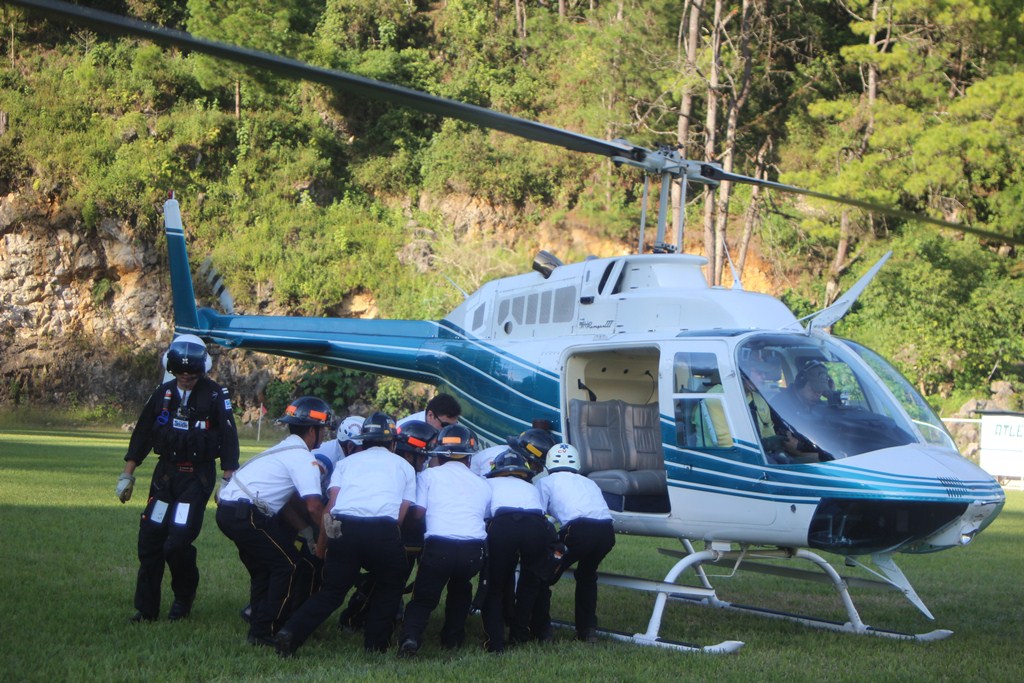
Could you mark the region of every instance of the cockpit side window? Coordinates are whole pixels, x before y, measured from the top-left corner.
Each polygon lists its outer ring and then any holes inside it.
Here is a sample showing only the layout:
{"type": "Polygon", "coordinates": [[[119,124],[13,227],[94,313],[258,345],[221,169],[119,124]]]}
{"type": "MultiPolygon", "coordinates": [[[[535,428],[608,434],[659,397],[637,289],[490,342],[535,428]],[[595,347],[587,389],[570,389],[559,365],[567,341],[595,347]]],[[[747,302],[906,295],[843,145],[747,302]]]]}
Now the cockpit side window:
{"type": "Polygon", "coordinates": [[[673,400],[676,423],[677,445],[681,447],[698,448],[731,448],[734,444],[731,426],[725,409],[723,388],[717,358],[714,353],[702,352],[685,352],[676,354],[674,361],[674,375],[675,389],[673,400]]]}

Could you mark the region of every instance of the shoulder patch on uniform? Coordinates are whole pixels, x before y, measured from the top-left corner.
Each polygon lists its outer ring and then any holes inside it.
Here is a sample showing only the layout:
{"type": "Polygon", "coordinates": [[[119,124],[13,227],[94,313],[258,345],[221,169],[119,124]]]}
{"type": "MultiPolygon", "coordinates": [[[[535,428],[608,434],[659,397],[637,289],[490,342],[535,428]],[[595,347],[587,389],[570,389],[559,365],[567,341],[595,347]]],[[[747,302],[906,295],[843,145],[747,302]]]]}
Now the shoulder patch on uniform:
{"type": "Polygon", "coordinates": [[[230,411],[232,410],[232,407],[231,402],[229,398],[225,396],[224,401],[224,406],[225,410],[230,411]]]}

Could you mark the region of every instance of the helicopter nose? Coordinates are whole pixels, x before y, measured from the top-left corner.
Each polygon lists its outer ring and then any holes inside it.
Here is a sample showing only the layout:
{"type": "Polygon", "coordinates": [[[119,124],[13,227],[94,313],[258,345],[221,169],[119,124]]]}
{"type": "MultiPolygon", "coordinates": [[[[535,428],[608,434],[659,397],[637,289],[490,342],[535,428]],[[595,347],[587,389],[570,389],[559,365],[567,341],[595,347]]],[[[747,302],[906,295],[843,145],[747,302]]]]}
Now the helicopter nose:
{"type": "Polygon", "coordinates": [[[969,505],[962,516],[944,529],[923,539],[912,548],[912,552],[929,552],[957,546],[965,546],[972,542],[976,535],[993,521],[1003,506],[1003,502],[990,501],[986,502],[975,502],[969,505]]]}
{"type": "Polygon", "coordinates": [[[963,516],[968,507],[966,503],[893,499],[823,498],[812,517],[809,533],[809,547],[845,555],[857,555],[896,550],[933,536],[946,529],[963,516]]]}
{"type": "Polygon", "coordinates": [[[991,476],[953,451],[918,445],[908,445],[881,450],[831,463],[833,470],[849,470],[842,476],[848,484],[855,485],[834,497],[822,499],[812,518],[808,540],[810,547],[847,555],[897,550],[918,553],[966,545],[995,518],[1005,502],[1005,495],[991,476]],[[862,475],[867,471],[874,475],[869,479],[862,475]]]}

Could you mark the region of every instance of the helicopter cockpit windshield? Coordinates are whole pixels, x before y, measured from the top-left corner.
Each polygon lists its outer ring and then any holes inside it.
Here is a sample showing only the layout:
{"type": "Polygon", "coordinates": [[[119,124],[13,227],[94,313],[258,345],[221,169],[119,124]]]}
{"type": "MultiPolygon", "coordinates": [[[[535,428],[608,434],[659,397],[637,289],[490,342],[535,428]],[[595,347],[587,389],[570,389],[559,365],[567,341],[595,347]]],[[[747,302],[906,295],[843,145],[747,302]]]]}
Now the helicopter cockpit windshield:
{"type": "Polygon", "coordinates": [[[827,337],[765,334],[749,337],[737,348],[739,369],[751,404],[770,417],[775,437],[761,439],[770,460],[784,464],[835,460],[881,449],[913,443],[928,443],[952,446],[948,433],[923,399],[894,368],[864,346],[827,337]]]}

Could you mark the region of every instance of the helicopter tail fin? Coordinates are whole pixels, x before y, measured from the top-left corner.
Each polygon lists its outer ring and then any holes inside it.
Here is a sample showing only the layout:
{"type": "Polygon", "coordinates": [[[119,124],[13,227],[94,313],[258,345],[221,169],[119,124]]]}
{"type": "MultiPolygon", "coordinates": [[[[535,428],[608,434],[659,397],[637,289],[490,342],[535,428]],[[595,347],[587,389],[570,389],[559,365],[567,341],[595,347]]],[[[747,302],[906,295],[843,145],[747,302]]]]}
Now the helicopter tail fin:
{"type": "Polygon", "coordinates": [[[199,325],[198,314],[181,217],[179,204],[173,196],[164,203],[165,233],[167,237],[175,327],[180,332],[188,332],[197,330],[199,325]]]}

